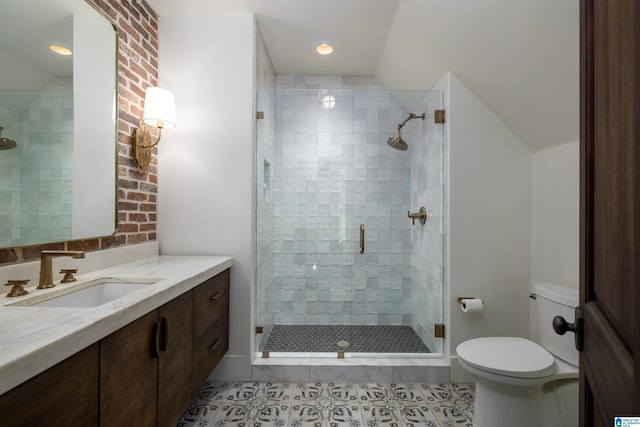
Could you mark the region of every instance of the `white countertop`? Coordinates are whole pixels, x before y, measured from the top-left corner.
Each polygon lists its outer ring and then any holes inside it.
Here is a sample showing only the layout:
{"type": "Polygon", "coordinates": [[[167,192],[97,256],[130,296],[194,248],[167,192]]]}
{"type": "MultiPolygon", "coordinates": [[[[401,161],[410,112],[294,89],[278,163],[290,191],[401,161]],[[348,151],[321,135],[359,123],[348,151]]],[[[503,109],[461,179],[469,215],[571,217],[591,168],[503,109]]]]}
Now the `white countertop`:
{"type": "Polygon", "coordinates": [[[167,256],[161,255],[75,276],[78,281],[68,284],[61,284],[56,280],[56,288],[37,290],[34,285],[25,288],[31,293],[22,297],[7,298],[5,293],[0,298],[0,394],[7,391],[105,337],[115,331],[232,266],[234,260],[230,257],[216,256],[167,256]],[[162,278],[158,282],[101,306],[89,308],[65,308],[14,306],[7,305],[46,294],[58,292],[62,289],[79,285],[86,281],[101,277],[162,278]]]}

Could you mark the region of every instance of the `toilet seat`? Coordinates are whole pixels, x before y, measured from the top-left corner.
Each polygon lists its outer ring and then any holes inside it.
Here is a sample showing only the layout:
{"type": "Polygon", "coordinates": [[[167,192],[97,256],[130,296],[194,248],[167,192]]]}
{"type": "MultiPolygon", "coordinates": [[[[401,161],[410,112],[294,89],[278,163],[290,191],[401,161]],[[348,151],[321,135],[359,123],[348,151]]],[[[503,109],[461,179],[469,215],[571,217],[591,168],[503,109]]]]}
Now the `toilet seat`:
{"type": "Polygon", "coordinates": [[[461,361],[467,365],[481,371],[500,376],[525,379],[543,378],[553,375],[556,370],[555,359],[546,349],[534,342],[527,339],[516,337],[485,337],[468,340],[458,345],[456,351],[461,361]]]}

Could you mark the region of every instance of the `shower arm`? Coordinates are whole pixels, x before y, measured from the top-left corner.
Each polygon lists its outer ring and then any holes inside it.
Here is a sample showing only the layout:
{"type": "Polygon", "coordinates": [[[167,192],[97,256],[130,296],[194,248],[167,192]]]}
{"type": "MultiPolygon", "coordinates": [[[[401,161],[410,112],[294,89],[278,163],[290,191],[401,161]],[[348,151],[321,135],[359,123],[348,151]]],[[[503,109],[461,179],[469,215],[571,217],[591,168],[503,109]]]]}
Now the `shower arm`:
{"type": "Polygon", "coordinates": [[[413,119],[419,118],[423,120],[425,119],[425,113],[418,115],[411,113],[410,114],[400,125],[399,123],[398,128],[397,126],[398,131],[408,122],[413,119]]]}

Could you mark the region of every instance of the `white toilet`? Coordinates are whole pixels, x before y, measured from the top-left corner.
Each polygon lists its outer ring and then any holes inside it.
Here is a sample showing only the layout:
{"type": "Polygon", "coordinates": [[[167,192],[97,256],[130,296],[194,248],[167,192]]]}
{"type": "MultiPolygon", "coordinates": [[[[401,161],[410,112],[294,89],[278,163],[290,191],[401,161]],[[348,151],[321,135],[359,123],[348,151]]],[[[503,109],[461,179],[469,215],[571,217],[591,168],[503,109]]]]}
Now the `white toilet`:
{"type": "Polygon", "coordinates": [[[495,427],[508,426],[531,427],[573,427],[578,425],[578,352],[574,345],[574,334],[557,335],[552,327],[552,319],[558,315],[573,323],[575,308],[578,304],[578,290],[551,284],[539,283],[534,286],[537,297],[535,305],[540,344],[527,339],[514,337],[489,337],[473,339],[461,343],[456,349],[461,366],[476,376],[473,427],[495,427]]]}

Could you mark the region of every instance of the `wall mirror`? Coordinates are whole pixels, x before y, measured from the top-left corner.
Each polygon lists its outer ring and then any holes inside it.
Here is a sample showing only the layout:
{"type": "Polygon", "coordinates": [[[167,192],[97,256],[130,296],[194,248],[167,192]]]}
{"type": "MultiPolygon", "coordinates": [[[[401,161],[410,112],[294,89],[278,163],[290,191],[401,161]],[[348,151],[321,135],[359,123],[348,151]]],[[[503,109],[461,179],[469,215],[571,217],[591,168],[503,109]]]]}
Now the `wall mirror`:
{"type": "Polygon", "coordinates": [[[117,218],[116,196],[117,104],[117,33],[113,25],[90,4],[82,0],[3,0],[0,10],[0,128],[0,221],[0,247],[13,247],[110,235],[115,232],[117,218]],[[66,56],[51,52],[49,45],[58,45],[70,50],[71,54],[66,56]]]}

